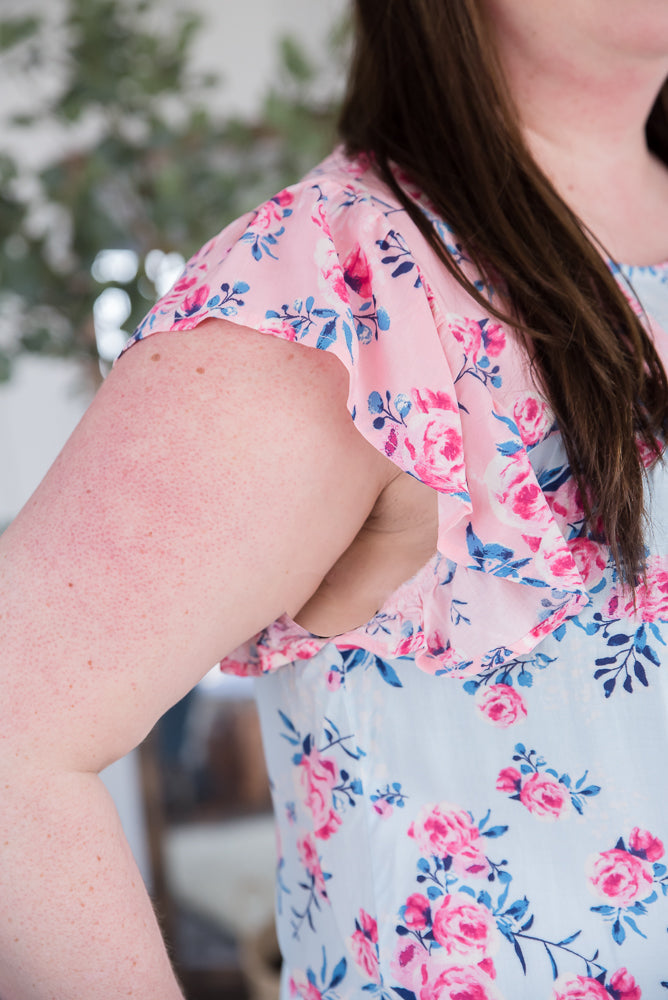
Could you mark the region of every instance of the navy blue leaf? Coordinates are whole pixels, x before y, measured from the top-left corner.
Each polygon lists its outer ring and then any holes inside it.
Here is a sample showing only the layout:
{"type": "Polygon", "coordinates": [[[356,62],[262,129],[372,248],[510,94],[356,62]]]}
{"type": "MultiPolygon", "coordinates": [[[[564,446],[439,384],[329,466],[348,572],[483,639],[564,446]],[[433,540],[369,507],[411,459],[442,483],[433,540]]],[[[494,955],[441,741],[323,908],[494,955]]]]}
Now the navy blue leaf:
{"type": "Polygon", "coordinates": [[[339,962],[334,970],[332,978],[327,989],[332,989],[338,985],[343,979],[347,970],[347,963],[344,956],[339,962]]]}
{"type": "Polygon", "coordinates": [[[633,693],[633,687],[631,675],[627,675],[623,683],[623,688],[629,693],[633,693]]]}
{"type": "Polygon", "coordinates": [[[412,270],[414,266],[414,261],[403,261],[392,273],[392,277],[397,277],[412,270]]]}
{"type": "Polygon", "coordinates": [[[407,936],[410,932],[408,928],[401,925],[396,925],[395,931],[398,936],[407,936]]]}
{"type": "Polygon", "coordinates": [[[312,745],[312,738],[309,733],[304,739],[302,745],[303,749],[303,753],[307,756],[309,755],[312,745]]]}
{"type": "Polygon", "coordinates": [[[319,349],[327,349],[332,343],[336,341],[336,320],[330,320],[323,326],[315,346],[319,349]]]}
{"type": "Polygon", "coordinates": [[[507,832],[508,826],[506,825],[498,825],[483,831],[481,831],[483,836],[494,838],[498,837],[502,835],[507,832]]]}
{"type": "Polygon", "coordinates": [[[368,398],[368,408],[371,413],[383,413],[383,401],[380,393],[376,391],[372,391],[368,398]]]}
{"type": "Polygon", "coordinates": [[[522,920],[528,910],[529,904],[528,900],[525,896],[523,899],[515,901],[506,911],[506,915],[510,916],[517,921],[522,920]]]}
{"type": "Polygon", "coordinates": [[[630,636],[621,633],[610,636],[610,637],[607,641],[607,646],[620,646],[626,644],[630,642],[630,636]]]}
{"type": "Polygon", "coordinates": [[[613,677],[607,679],[604,683],[603,688],[604,686],[605,698],[610,697],[615,687],[616,679],[613,677]]]}
{"type": "Polygon", "coordinates": [[[378,671],[385,682],[396,688],[401,688],[403,685],[392,666],[386,661],[376,656],[375,658],[378,671]]]}
{"type": "Polygon", "coordinates": [[[558,946],[561,947],[566,946],[570,944],[578,938],[581,933],[581,930],[579,930],[568,937],[563,939],[558,942],[558,946]]]}
{"type": "Polygon", "coordinates": [[[626,932],[619,919],[616,919],[613,925],[612,930],[612,935],[615,942],[619,945],[623,943],[626,937],[626,932]]]}
{"type": "MultiPolygon", "coordinates": [[[[641,651],[642,655],[657,667],[661,665],[659,657],[653,649],[649,645],[645,645],[641,651]]],[[[636,664],[636,674],[639,680],[641,679],[638,673],[637,667],[642,665],[636,664]]],[[[646,685],[646,679],[645,681],[640,681],[646,685]]]]}
{"type": "Polygon", "coordinates": [[[534,921],[534,917],[532,914],[527,921],[522,925],[521,930],[522,933],[528,931],[532,926],[534,921]]]}
{"type": "Polygon", "coordinates": [[[394,992],[400,997],[404,1000],[417,1000],[415,993],[403,987],[392,987],[393,992],[394,992]]]}
{"type": "Polygon", "coordinates": [[[526,963],[520,946],[517,938],[513,938],[515,952],[521,964],[524,974],[526,975],[527,968],[526,967],[526,963]]]}
{"type": "Polygon", "coordinates": [[[288,727],[289,730],[296,734],[297,732],[293,723],[285,713],[279,709],[278,712],[279,715],[284,724],[288,727]]]}
{"type": "Polygon", "coordinates": [[[604,916],[610,916],[616,912],[616,910],[614,907],[607,905],[601,905],[590,908],[592,912],[596,912],[604,916]]]}

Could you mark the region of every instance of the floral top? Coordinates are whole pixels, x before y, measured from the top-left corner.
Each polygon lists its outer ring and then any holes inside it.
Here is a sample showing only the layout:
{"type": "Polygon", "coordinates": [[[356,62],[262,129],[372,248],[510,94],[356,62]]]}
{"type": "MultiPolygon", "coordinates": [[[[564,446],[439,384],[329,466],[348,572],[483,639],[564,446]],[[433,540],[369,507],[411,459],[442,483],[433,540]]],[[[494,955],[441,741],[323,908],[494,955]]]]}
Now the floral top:
{"type": "MultiPolygon", "coordinates": [[[[284,957],[283,998],[354,1000],[367,996],[412,1000],[668,1000],[668,814],[665,773],[668,725],[668,477],[662,464],[649,473],[648,583],[638,593],[637,608],[620,592],[607,550],[588,536],[559,432],[512,330],[494,320],[450,277],[410,218],[363,160],[348,161],[339,150],[308,177],[225,229],[193,258],[172,291],[155,306],[130,342],[167,329],[188,330],[212,315],[335,354],[349,371],[349,409],[358,429],[375,448],[438,492],[438,551],[365,625],[330,640],[317,638],[284,616],[221,663],[225,671],[264,676],[257,689],[279,832],[278,923],[284,957]]],[[[668,330],[668,265],[617,271],[636,307],[629,280],[668,330]]],[[[453,234],[405,179],[400,178],[459,261],[470,267],[453,234]]],[[[666,363],[668,342],[662,328],[647,319],[666,363]]]]}

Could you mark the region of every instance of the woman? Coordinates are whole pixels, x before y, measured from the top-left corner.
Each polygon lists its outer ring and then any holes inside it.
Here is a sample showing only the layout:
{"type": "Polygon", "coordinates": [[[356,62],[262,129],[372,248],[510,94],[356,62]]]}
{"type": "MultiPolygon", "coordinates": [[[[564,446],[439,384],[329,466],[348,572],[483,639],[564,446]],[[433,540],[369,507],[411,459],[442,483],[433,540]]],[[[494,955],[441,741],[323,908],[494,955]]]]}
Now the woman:
{"type": "Polygon", "coordinates": [[[357,0],[357,51],[341,120],[346,147],[309,176],[212,240],[150,314],[37,493],[2,540],[4,708],[0,994],[8,1000],[180,997],[145,893],[96,772],[138,742],[153,724],[222,654],[224,669],[269,674],[257,688],[281,837],[280,934],[285,956],[284,995],[313,1000],[373,995],[424,1000],[660,997],[668,984],[664,794],[668,620],[667,481],[660,454],[667,421],[668,264],[668,111],[668,8],[661,0],[576,2],[501,0],[357,0]]]}

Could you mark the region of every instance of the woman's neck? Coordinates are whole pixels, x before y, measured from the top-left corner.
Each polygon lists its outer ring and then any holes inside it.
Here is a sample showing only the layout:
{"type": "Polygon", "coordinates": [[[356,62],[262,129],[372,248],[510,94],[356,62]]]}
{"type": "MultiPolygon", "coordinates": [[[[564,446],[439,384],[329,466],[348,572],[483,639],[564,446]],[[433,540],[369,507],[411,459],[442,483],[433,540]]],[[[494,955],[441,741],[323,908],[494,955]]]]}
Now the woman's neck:
{"type": "Polygon", "coordinates": [[[645,135],[645,123],[662,84],[668,74],[668,17],[664,17],[665,46],[648,29],[645,37],[625,38],[623,24],[602,26],[593,34],[590,25],[562,10],[576,1],[566,0],[557,16],[555,4],[517,4],[517,0],[491,0],[501,59],[530,150],[559,193],[613,257],[633,263],[652,263],[668,258],[668,168],[648,151],[645,135]]]}

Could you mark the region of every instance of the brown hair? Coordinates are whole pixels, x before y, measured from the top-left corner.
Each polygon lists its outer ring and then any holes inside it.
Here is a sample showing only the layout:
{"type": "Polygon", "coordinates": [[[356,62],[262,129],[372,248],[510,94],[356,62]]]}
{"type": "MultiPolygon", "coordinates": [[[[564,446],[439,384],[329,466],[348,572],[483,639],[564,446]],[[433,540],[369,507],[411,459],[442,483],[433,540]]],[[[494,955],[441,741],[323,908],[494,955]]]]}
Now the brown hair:
{"type": "MultiPolygon", "coordinates": [[[[633,588],[644,569],[644,471],[637,439],[658,454],[668,425],[668,381],[656,349],[595,245],[528,152],[486,23],[475,0],[355,0],[356,41],[347,93],[340,118],[340,132],[349,153],[370,152],[381,175],[452,274],[490,312],[522,332],[536,374],[556,416],[591,532],[609,545],[620,576],[633,588]],[[506,314],[489,303],[461,270],[422,211],[399,186],[389,164],[395,163],[409,174],[456,233],[477,271],[503,292],[506,314]]],[[[649,146],[668,163],[668,83],[658,97],[647,126],[649,146]]]]}

